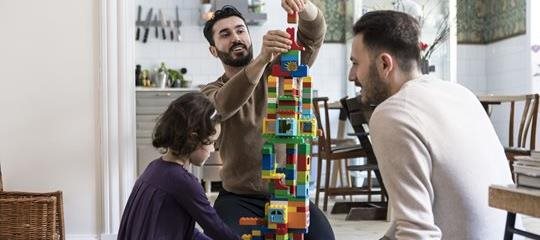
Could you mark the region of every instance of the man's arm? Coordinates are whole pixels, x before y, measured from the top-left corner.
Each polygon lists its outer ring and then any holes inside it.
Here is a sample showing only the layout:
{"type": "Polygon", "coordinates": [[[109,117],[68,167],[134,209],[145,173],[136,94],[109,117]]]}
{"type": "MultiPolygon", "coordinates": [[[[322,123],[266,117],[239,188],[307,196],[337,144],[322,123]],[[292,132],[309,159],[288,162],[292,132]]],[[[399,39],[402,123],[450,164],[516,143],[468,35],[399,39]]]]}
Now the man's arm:
{"type": "Polygon", "coordinates": [[[393,223],[396,231],[389,231],[386,235],[391,239],[441,239],[441,230],[435,225],[433,211],[434,192],[431,181],[432,163],[427,141],[422,134],[421,126],[397,103],[384,103],[373,115],[370,121],[370,126],[373,145],[385,186],[388,192],[393,213],[393,223]]]}
{"type": "Polygon", "coordinates": [[[323,15],[321,11],[310,1],[306,1],[305,7],[303,11],[299,12],[299,18],[298,41],[301,45],[305,47],[305,51],[302,52],[302,64],[306,64],[311,67],[313,64],[323,43],[326,31],[326,23],[323,15]]]}
{"type": "Polygon", "coordinates": [[[214,103],[224,121],[236,113],[246,102],[253,93],[261,78],[266,68],[266,65],[272,61],[278,54],[287,52],[290,47],[291,43],[286,32],[278,30],[270,30],[263,37],[263,42],[260,54],[241,71],[232,77],[225,83],[215,82],[203,87],[202,92],[210,98],[214,103]]]}

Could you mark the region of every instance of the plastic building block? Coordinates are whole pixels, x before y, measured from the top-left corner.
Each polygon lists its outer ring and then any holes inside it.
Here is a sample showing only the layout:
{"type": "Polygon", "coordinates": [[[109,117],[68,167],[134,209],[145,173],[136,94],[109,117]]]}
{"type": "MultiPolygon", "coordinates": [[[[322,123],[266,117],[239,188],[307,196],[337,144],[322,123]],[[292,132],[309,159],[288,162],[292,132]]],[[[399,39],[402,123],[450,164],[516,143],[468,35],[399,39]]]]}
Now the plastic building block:
{"type": "Polygon", "coordinates": [[[264,224],[264,219],[255,217],[241,217],[239,220],[239,224],[245,226],[255,226],[264,224]]]}
{"type": "MultiPolygon", "coordinates": [[[[309,73],[309,66],[301,64],[301,51],[305,49],[296,42],[296,30],[293,26],[286,30],[290,35],[292,46],[291,50],[280,55],[279,63],[272,65],[272,73],[267,79],[267,90],[266,116],[263,120],[262,136],[265,140],[261,156],[261,178],[267,181],[270,198],[265,207],[265,218],[242,218],[240,221],[242,225],[253,226],[251,234],[242,235],[242,239],[251,240],[303,240],[309,226],[309,177],[311,166],[311,148],[310,141],[318,134],[317,123],[313,116],[312,93],[313,80],[309,73]],[[275,144],[286,144],[286,165],[278,167],[276,160],[275,144]]],[[[288,15],[288,22],[294,23],[298,21],[297,13],[288,15]]]]}
{"type": "Polygon", "coordinates": [[[305,184],[298,184],[296,187],[297,190],[296,193],[298,197],[309,197],[309,186],[305,184]]]}
{"type": "Polygon", "coordinates": [[[308,155],[298,155],[297,160],[297,170],[300,171],[310,171],[310,165],[311,157],[308,155]]]}
{"type": "Polygon", "coordinates": [[[269,205],[268,210],[269,214],[268,222],[271,223],[277,223],[286,224],[287,222],[287,205],[269,205]]]}
{"type": "Polygon", "coordinates": [[[298,43],[296,41],[296,32],[294,27],[290,27],[286,29],[286,32],[289,33],[290,37],[290,39],[292,42],[291,46],[291,50],[299,50],[303,51],[306,49],[302,46],[298,45],[298,43]]]}
{"type": "Polygon", "coordinates": [[[292,24],[297,24],[298,22],[298,14],[295,10],[293,13],[288,13],[287,16],[287,23],[292,24]]]}
{"type": "MultiPolygon", "coordinates": [[[[263,124],[263,134],[275,134],[276,126],[276,119],[271,119],[265,118],[263,124]]],[[[275,114],[273,114],[273,116],[278,116],[275,114]]]]}
{"type": "Polygon", "coordinates": [[[304,77],[308,75],[309,71],[309,69],[307,65],[299,65],[296,70],[291,72],[291,76],[296,77],[304,77]]]}
{"type": "Polygon", "coordinates": [[[297,132],[297,127],[296,119],[292,118],[278,118],[276,122],[276,132],[275,132],[277,136],[295,136],[297,132]]]}
{"type": "Polygon", "coordinates": [[[275,64],[272,66],[272,70],[271,74],[272,76],[281,77],[289,77],[292,75],[289,72],[285,71],[284,72],[279,64],[275,64]]]}

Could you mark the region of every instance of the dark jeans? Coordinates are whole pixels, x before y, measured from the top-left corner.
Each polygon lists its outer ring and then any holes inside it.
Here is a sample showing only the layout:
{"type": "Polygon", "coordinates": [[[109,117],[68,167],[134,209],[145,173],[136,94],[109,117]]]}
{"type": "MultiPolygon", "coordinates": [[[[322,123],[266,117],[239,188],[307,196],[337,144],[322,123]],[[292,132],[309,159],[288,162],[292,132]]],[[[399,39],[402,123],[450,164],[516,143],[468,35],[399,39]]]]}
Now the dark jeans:
{"type": "MultiPolygon", "coordinates": [[[[214,207],[221,218],[232,230],[241,235],[244,234],[251,234],[252,226],[239,226],[239,219],[242,217],[264,217],[264,210],[265,204],[268,200],[268,197],[264,195],[240,195],[222,190],[219,194],[214,204],[214,207]]],[[[309,207],[310,215],[310,223],[308,232],[305,236],[305,240],[334,240],[335,238],[333,231],[326,217],[321,210],[310,201],[309,207]]]]}

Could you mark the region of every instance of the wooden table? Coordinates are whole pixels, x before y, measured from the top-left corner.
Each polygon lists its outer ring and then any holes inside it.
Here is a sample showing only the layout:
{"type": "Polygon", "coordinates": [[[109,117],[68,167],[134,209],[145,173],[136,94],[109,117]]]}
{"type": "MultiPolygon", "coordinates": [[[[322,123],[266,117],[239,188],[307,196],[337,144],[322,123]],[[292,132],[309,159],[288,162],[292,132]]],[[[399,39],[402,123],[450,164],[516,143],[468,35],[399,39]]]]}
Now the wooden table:
{"type": "Polygon", "coordinates": [[[489,188],[489,206],[507,211],[507,217],[504,238],[504,240],[509,240],[513,239],[513,234],[521,235],[533,239],[540,240],[540,235],[535,234],[515,228],[516,213],[518,213],[540,218],[540,189],[536,189],[520,187],[513,185],[501,186],[503,185],[491,185],[489,188]]]}

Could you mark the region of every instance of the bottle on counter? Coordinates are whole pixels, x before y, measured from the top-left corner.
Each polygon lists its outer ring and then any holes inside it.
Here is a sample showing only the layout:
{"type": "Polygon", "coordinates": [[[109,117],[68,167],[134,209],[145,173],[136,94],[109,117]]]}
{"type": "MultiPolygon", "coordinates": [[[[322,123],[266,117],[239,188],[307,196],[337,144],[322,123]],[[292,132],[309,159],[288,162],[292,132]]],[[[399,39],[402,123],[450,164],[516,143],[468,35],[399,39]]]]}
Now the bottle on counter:
{"type": "Polygon", "coordinates": [[[167,85],[167,68],[164,62],[162,62],[159,69],[158,70],[156,82],[156,87],[163,88],[169,87],[167,85]]]}
{"type": "Polygon", "coordinates": [[[142,83],[142,72],[141,65],[137,64],[136,66],[135,73],[135,84],[136,86],[140,86],[144,85],[142,83]]]}

